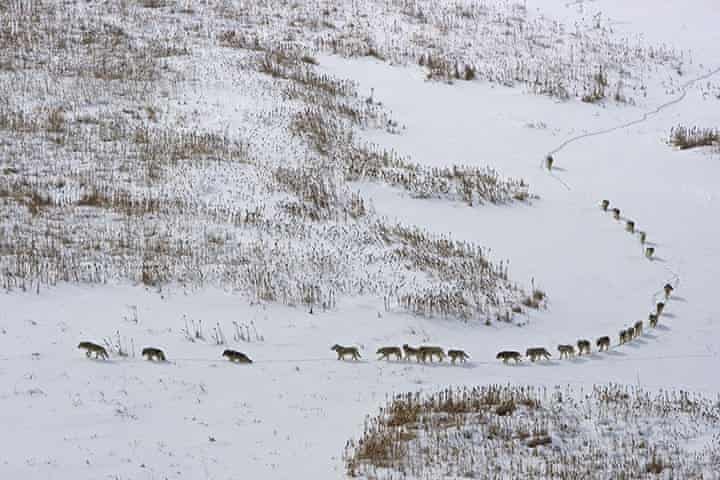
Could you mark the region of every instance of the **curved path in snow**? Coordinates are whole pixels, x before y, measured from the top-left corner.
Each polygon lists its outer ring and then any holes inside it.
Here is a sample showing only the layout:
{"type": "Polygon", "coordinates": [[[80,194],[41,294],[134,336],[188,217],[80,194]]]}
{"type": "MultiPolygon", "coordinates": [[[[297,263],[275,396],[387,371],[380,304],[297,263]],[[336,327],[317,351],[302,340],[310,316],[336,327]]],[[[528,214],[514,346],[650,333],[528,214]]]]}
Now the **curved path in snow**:
{"type": "Polygon", "coordinates": [[[548,153],[548,155],[553,155],[561,151],[569,145],[583,139],[610,133],[637,125],[646,121],[653,116],[656,115],[665,109],[679,103],[685,99],[689,88],[699,81],[705,80],[720,72],[720,66],[714,69],[690,80],[681,85],[681,94],[675,98],[667,102],[660,105],[654,109],[646,113],[640,118],[608,128],[574,136],[566,140],[548,153]]]}
{"type": "MultiPolygon", "coordinates": [[[[719,73],[720,73],[720,67],[717,67],[701,75],[695,77],[687,81],[680,86],[682,92],[677,97],[662,104],[650,111],[645,113],[642,117],[611,127],[590,132],[574,136],[567,139],[552,150],[548,152],[549,156],[557,154],[569,145],[584,139],[608,134],[640,124],[646,121],[664,110],[681,102],[686,98],[689,89],[699,81],[706,80],[719,73]]],[[[671,276],[668,280],[676,289],[680,281],[680,277],[675,271],[668,266],[664,266],[671,276]]],[[[559,182],[567,189],[572,190],[571,184],[556,175],[552,172],[549,172],[550,176],[559,182]]],[[[657,301],[658,296],[664,291],[660,289],[653,294],[653,300],[657,301]]]]}

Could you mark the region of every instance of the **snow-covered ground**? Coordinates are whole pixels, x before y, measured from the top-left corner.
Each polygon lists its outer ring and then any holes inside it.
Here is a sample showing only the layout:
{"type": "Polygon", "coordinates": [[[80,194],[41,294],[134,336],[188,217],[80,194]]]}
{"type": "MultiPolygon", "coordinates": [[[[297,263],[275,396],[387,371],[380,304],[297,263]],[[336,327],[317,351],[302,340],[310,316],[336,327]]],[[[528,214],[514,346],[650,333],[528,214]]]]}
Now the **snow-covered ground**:
{"type": "MultiPolygon", "coordinates": [[[[334,310],[314,312],[272,304],[249,304],[245,297],[221,289],[185,290],[173,285],[158,291],[124,283],[95,286],[62,285],[36,293],[14,291],[0,296],[0,478],[97,478],[120,479],[344,478],[342,455],[345,442],[362,434],[363,420],[395,392],[440,389],[449,385],[512,384],[589,386],[610,381],[653,389],[684,389],[714,397],[720,394],[716,365],[720,356],[720,304],[715,296],[719,271],[720,154],[697,150],[677,151],[666,144],[670,129],[678,124],[720,127],[720,41],[715,2],[567,2],[553,1],[527,3],[568,24],[601,10],[617,30],[693,53],[681,80],[673,79],[633,105],[609,103],[593,105],[532,95],[523,90],[479,82],[429,83],[418,66],[391,66],[373,59],[348,60],[319,54],[320,70],[357,81],[361,92],[382,103],[405,128],[400,135],[371,129],[361,132],[362,139],[395,150],[424,166],[489,165],[507,176],[524,178],[540,198],[527,204],[473,207],[440,199],[415,199],[398,189],[365,180],[353,183],[380,215],[490,248],[492,258],[509,260],[511,279],[527,286],[533,282],[550,296],[547,309],[520,318],[522,326],[494,323],[490,326],[387,312],[377,296],[340,297],[334,310]],[[645,335],[607,353],[558,361],[555,345],[609,334],[616,346],[618,331],[648,317],[667,281],[677,286],[656,329],[645,328],[645,335]],[[472,360],[463,366],[375,361],[375,348],[406,343],[438,345],[466,350],[472,360]],[[116,339],[137,355],[89,362],[76,347],[80,340],[116,339]],[[657,252],[653,262],[644,258],[639,240],[597,205],[605,198],[644,231],[657,252]],[[523,350],[531,346],[546,346],[556,358],[535,364],[505,365],[494,359],[498,350],[523,350]],[[244,351],[256,362],[251,365],[233,365],[220,358],[223,348],[211,338],[218,324],[231,348],[244,351]],[[330,348],[335,343],[361,346],[362,362],[338,362],[330,348]],[[140,359],[139,351],[147,345],[165,349],[169,364],[154,364],[140,359]],[[189,341],[182,330],[194,320],[203,320],[204,341],[189,341]],[[233,339],[235,322],[254,326],[248,341],[233,339]],[[551,175],[542,168],[543,157],[553,151],[556,167],[551,175]]],[[[225,112],[221,92],[207,92],[217,110],[225,112]]],[[[660,85],[668,79],[653,77],[651,83],[660,85]]],[[[697,441],[717,441],[709,435],[697,441]]]]}

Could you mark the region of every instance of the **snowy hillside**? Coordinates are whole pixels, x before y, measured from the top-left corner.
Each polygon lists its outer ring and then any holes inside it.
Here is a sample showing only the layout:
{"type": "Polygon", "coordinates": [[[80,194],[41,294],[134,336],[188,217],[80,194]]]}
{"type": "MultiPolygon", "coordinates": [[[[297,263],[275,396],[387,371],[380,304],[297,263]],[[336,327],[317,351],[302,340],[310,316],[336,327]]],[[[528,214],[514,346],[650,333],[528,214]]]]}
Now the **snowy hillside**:
{"type": "Polygon", "coordinates": [[[542,470],[552,463],[592,464],[588,477],[720,478],[719,405],[720,308],[715,294],[720,265],[720,145],[720,39],[715,2],[529,1],[370,1],[366,2],[131,0],[100,2],[15,1],[0,4],[0,426],[0,478],[214,479],[253,478],[446,478],[473,477],[568,478],[570,470],[542,470]],[[433,403],[451,387],[456,394],[501,391],[495,401],[460,412],[434,407],[396,429],[387,429],[385,413],[404,398],[433,403]],[[471,357],[465,363],[377,360],[377,348],[405,344],[461,349],[471,357]],[[392,460],[380,466],[361,443],[392,439],[392,460]],[[556,346],[589,339],[593,353],[561,360],[556,346]],[[525,398],[521,409],[474,424],[511,398],[525,398]],[[108,351],[110,359],[86,359],[80,341],[96,342],[108,351]],[[359,347],[360,361],[337,361],[333,344],[359,347]],[[140,355],[145,346],[164,349],[168,362],[148,362],[140,355]],[[244,352],[254,363],[234,364],[220,356],[226,348],[244,352]],[[546,347],[553,358],[532,362],[524,355],[528,347],[546,347]],[[644,331],[620,346],[619,332],[641,321],[644,331]],[[519,351],[524,361],[505,364],[496,358],[499,351],[519,351]],[[609,351],[597,352],[596,339],[610,336],[609,351]],[[477,440],[492,430],[500,432],[491,446],[477,440]],[[528,448],[526,439],[548,438],[550,443],[528,448]],[[663,302],[655,328],[648,322],[663,302]],[[482,462],[490,448],[497,459],[482,462]]]}

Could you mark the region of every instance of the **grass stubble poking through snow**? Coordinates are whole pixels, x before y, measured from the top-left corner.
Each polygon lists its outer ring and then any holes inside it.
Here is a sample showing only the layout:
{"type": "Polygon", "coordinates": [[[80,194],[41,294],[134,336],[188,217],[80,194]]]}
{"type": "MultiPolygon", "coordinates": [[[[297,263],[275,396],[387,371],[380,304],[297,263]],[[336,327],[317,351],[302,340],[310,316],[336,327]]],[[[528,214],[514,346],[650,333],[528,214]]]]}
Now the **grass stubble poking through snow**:
{"type": "Polygon", "coordinates": [[[245,4],[240,8],[230,2],[219,2],[215,10],[221,17],[240,22],[250,44],[255,41],[252,36],[283,42],[303,39],[316,49],[348,57],[372,57],[395,64],[417,64],[427,69],[427,78],[448,81],[481,80],[508,86],[521,86],[533,93],[593,102],[609,99],[632,102],[642,100],[647,90],[656,88],[677,89],[683,72],[692,60],[687,52],[680,52],[666,45],[649,45],[637,38],[624,38],[613,31],[612,21],[600,15],[568,25],[529,10],[526,3],[513,1],[486,2],[421,0],[417,1],[380,0],[365,2],[290,3],[279,0],[267,0],[245,4]],[[666,85],[651,85],[647,80],[658,70],[670,73],[666,85]],[[258,26],[257,18],[265,19],[264,24],[258,26]]]}
{"type": "Polygon", "coordinates": [[[682,150],[703,147],[714,147],[715,151],[720,152],[720,129],[716,128],[704,128],[695,126],[690,127],[679,125],[671,130],[669,141],[670,144],[682,150]]]}
{"type": "Polygon", "coordinates": [[[445,258],[435,247],[454,240],[420,234],[422,241],[384,234],[396,227],[375,216],[369,203],[353,190],[352,181],[369,179],[404,189],[415,197],[456,200],[470,204],[524,202],[534,197],[524,180],[503,178],[492,168],[456,166],[425,168],[396,153],[356,140],[357,128],[401,129],[379,103],[359,95],[354,84],[316,72],[315,51],[353,56],[370,55],[396,63],[423,63],[433,78],[460,78],[529,86],[531,92],[567,97],[606,96],[599,89],[645,88],[642,72],[654,68],[682,69],[684,58],[669,49],[606,39],[609,28],[600,21],[571,29],[528,12],[522,5],[513,3],[384,2],[316,4],[275,2],[221,2],[206,6],[174,1],[53,4],[54,2],[13,2],[2,7],[0,74],[0,137],[4,160],[0,168],[1,227],[0,268],[2,288],[36,289],[60,281],[103,283],[123,278],[156,287],[173,282],[188,286],[219,285],[246,293],[253,299],[332,307],[337,294],[371,294],[384,297],[388,306],[425,304],[433,307],[410,307],[410,311],[474,318],[509,317],[526,295],[509,279],[506,266],[487,258],[481,248],[469,244],[462,255],[445,258]],[[485,39],[481,51],[463,39],[485,39]],[[481,269],[469,270],[469,257],[481,269]]]}
{"type": "Polygon", "coordinates": [[[4,161],[0,167],[0,210],[2,214],[0,250],[0,282],[3,289],[35,290],[60,282],[103,283],[126,279],[156,288],[172,283],[192,288],[211,284],[235,290],[256,300],[332,308],[338,294],[369,294],[385,298],[387,308],[400,306],[416,313],[476,319],[511,318],[525,294],[509,278],[506,264],[490,260],[482,248],[377,218],[367,201],[353,191],[351,181],[362,179],[381,181],[421,197],[433,196],[475,204],[525,201],[533,197],[522,180],[505,179],[492,169],[459,166],[427,170],[396,154],[355,140],[356,128],[399,128],[378,103],[360,96],[354,84],[316,72],[310,41],[263,38],[263,21],[235,31],[244,9],[198,9],[188,4],[165,2],[155,5],[123,1],[104,4],[70,3],[58,9],[53,2],[13,3],[3,7],[0,130],[4,161]]]}
{"type": "Polygon", "coordinates": [[[646,478],[714,478],[720,468],[720,444],[716,435],[720,420],[720,402],[681,391],[646,392],[639,388],[614,385],[596,386],[587,391],[564,387],[549,388],[492,385],[488,386],[451,388],[434,393],[409,393],[396,395],[383,406],[378,414],[367,418],[362,435],[348,442],[345,449],[346,472],[350,477],[379,479],[487,478],[560,479],[583,478],[646,478]],[[693,440],[700,440],[705,446],[701,449],[692,449],[693,440]]]}

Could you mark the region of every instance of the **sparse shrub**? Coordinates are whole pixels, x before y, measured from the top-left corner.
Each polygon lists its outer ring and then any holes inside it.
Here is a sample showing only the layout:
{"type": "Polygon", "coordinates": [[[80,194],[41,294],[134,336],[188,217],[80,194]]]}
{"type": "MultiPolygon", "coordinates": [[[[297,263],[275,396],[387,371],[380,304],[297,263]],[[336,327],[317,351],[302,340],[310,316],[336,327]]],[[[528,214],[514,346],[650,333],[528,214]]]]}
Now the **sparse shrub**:
{"type": "MultiPolygon", "coordinates": [[[[350,182],[364,178],[400,187],[419,197],[433,196],[474,205],[532,199],[524,181],[504,178],[491,169],[457,166],[444,169],[423,168],[396,154],[357,144],[356,128],[401,129],[381,104],[358,93],[357,84],[316,70],[315,53],[332,51],[377,56],[397,63],[396,48],[379,39],[337,38],[347,31],[342,4],[320,17],[301,3],[291,9],[275,9],[271,3],[249,3],[244,10],[229,2],[213,3],[198,16],[172,2],[136,0],[115,5],[111,2],[69,3],[59,10],[46,2],[4,4],[3,15],[14,27],[0,31],[0,50],[14,53],[0,62],[9,66],[0,77],[0,143],[13,164],[0,179],[0,213],[7,219],[0,227],[0,288],[28,290],[68,282],[100,284],[125,279],[159,290],[171,281],[189,289],[215,284],[245,294],[254,302],[273,301],[319,309],[333,309],[340,294],[383,296],[386,308],[467,320],[512,319],[511,307],[519,303],[523,290],[509,280],[506,263],[491,260],[479,246],[433,236],[423,230],[381,221],[350,182]],[[249,96],[260,95],[271,101],[249,102],[239,129],[199,131],[213,105],[200,103],[192,109],[176,101],[209,77],[238,89],[250,84],[249,96]],[[264,21],[246,25],[247,15],[264,21]],[[28,79],[18,88],[18,74],[28,79]],[[303,28],[289,27],[288,20],[303,28]]],[[[427,47],[434,68],[457,65],[462,79],[468,60],[444,58],[444,52],[427,47]]]]}
{"type": "Polygon", "coordinates": [[[720,143],[720,129],[693,127],[687,127],[680,125],[672,128],[670,135],[670,143],[682,150],[692,148],[716,145],[720,143]]]}
{"type": "Polygon", "coordinates": [[[63,110],[60,108],[53,108],[48,114],[48,131],[54,133],[63,133],[65,126],[65,116],[63,110]]]}
{"type": "Polygon", "coordinates": [[[652,474],[657,475],[661,474],[666,467],[666,465],[657,457],[654,451],[652,457],[646,465],[645,471],[652,474]]]}
{"type": "Polygon", "coordinates": [[[505,416],[510,415],[516,410],[516,406],[513,400],[507,400],[501,404],[496,407],[495,412],[498,416],[505,416]]]}
{"type": "Polygon", "coordinates": [[[463,75],[464,80],[469,81],[475,80],[477,77],[476,68],[470,65],[465,65],[463,75]]]}
{"type": "Polygon", "coordinates": [[[720,464],[720,446],[712,440],[703,451],[684,446],[715,432],[720,424],[720,406],[712,399],[677,391],[652,394],[639,388],[614,385],[599,385],[587,390],[574,390],[569,387],[541,388],[518,386],[485,385],[474,387],[449,388],[433,393],[407,393],[394,395],[380,410],[378,414],[367,418],[359,439],[347,441],[344,452],[346,472],[350,476],[382,480],[407,477],[416,478],[645,478],[647,474],[660,475],[671,469],[674,478],[692,478],[704,472],[715,472],[720,464]],[[648,456],[648,441],[656,444],[647,463],[637,460],[648,456]],[[553,438],[558,438],[562,446],[553,448],[553,438]],[[607,448],[607,439],[612,439],[613,448],[607,448]]]}

